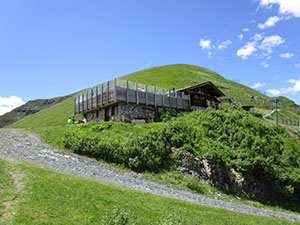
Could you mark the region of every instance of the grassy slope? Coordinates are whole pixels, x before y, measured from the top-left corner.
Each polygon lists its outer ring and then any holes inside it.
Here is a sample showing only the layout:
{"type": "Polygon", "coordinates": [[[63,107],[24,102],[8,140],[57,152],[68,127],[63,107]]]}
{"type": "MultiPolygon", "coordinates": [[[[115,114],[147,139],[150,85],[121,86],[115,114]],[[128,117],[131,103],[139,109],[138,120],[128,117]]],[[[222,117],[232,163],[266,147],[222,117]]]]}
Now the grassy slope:
{"type": "Polygon", "coordinates": [[[267,98],[268,97],[244,85],[234,82],[230,80],[227,80],[220,75],[214,72],[198,66],[179,64],[175,65],[170,65],[155,67],[140,71],[121,77],[121,79],[127,79],[133,81],[170,89],[174,88],[176,89],[185,87],[208,81],[211,81],[223,91],[227,95],[233,98],[235,102],[249,104],[250,100],[249,96],[253,95],[267,98]]]}
{"type": "Polygon", "coordinates": [[[113,210],[118,208],[127,214],[131,225],[134,221],[137,224],[163,224],[162,221],[171,216],[168,224],[242,224],[246,225],[255,224],[299,224],[280,219],[268,217],[263,217],[233,212],[163,197],[144,192],[132,190],[121,186],[114,185],[91,179],[87,179],[55,172],[51,170],[25,163],[16,164],[5,162],[0,159],[0,165],[4,167],[5,172],[0,171],[1,175],[11,168],[23,172],[24,176],[21,181],[23,184],[23,189],[19,192],[17,205],[12,207],[15,214],[3,221],[0,220],[1,224],[86,224],[103,224],[103,217],[109,217],[113,214],[113,210]],[[174,223],[169,223],[173,220],[174,223]]]}
{"type": "Polygon", "coordinates": [[[72,97],[69,95],[67,96],[59,97],[48,99],[38,99],[30,101],[29,101],[23,105],[1,116],[0,117],[0,127],[3,127],[13,123],[31,114],[33,114],[46,108],[48,108],[60,102],[65,100],[70,97],[72,97]]]}
{"type": "Polygon", "coordinates": [[[73,115],[74,113],[74,100],[76,93],[71,97],[61,102],[56,104],[49,108],[42,110],[41,111],[26,117],[7,127],[16,128],[43,128],[53,126],[61,126],[67,123],[67,119],[73,115]]]}
{"type": "MultiPolygon", "coordinates": [[[[232,98],[235,103],[246,105],[255,105],[251,100],[251,96],[255,96],[260,97],[267,99],[271,99],[270,97],[263,94],[257,91],[246,86],[224,78],[216,73],[201,67],[197,66],[181,64],[177,64],[175,65],[170,65],[155,67],[140,71],[121,77],[121,79],[128,80],[151,85],[156,85],[156,86],[170,89],[174,88],[176,89],[185,87],[208,81],[211,81],[217,86],[228,96],[232,98]]],[[[295,120],[300,117],[296,113],[295,103],[289,99],[284,97],[280,97],[286,102],[288,108],[283,111],[283,118],[289,118],[295,120]]]]}
{"type": "MultiPolygon", "coordinates": [[[[170,89],[173,88],[182,88],[188,86],[197,84],[202,82],[211,81],[215,84],[228,96],[233,98],[234,102],[246,105],[253,105],[250,99],[250,96],[256,96],[266,98],[271,98],[246,86],[223,78],[223,77],[216,73],[201,67],[190,65],[176,64],[174,65],[168,65],[157,67],[155,67],[140,71],[121,77],[121,78],[142,83],[170,89]]],[[[26,117],[7,127],[18,128],[40,128],[52,126],[60,126],[65,125],[68,118],[73,115],[73,110],[74,96],[66,100],[32,115],[26,117]]],[[[290,110],[291,106],[289,104],[289,108],[283,113],[293,119],[298,118],[294,110],[290,110]]]]}

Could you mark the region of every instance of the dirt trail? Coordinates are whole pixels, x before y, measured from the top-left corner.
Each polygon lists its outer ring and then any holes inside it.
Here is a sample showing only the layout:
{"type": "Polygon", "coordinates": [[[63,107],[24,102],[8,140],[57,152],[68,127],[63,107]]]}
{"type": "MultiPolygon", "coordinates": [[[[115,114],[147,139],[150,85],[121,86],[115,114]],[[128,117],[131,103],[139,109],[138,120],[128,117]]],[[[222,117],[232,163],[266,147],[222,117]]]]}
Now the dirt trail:
{"type": "Polygon", "coordinates": [[[14,193],[14,195],[12,199],[7,200],[3,202],[4,206],[4,208],[1,216],[1,220],[5,221],[11,217],[14,207],[17,205],[19,197],[20,192],[23,190],[23,185],[21,181],[22,177],[23,179],[24,174],[23,174],[18,171],[14,171],[9,171],[12,181],[12,185],[14,193]]]}
{"type": "Polygon", "coordinates": [[[23,160],[54,169],[54,170],[78,175],[86,177],[94,178],[140,190],[168,197],[179,199],[234,211],[264,216],[271,216],[300,221],[300,216],[266,209],[256,208],[255,207],[218,200],[195,194],[170,188],[150,181],[146,179],[140,174],[133,172],[124,172],[105,164],[86,157],[60,151],[41,141],[38,135],[13,129],[0,129],[0,155],[3,157],[10,157],[23,160]]]}

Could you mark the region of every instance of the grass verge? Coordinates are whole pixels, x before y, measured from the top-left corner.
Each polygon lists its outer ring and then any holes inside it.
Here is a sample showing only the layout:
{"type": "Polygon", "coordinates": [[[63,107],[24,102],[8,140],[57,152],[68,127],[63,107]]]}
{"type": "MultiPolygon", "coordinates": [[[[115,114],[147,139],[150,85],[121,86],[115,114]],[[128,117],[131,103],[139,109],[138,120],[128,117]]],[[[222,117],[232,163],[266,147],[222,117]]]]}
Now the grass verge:
{"type": "MultiPolygon", "coordinates": [[[[22,180],[24,186],[23,190],[20,194],[19,201],[16,212],[9,224],[109,224],[118,224],[122,220],[126,224],[222,224],[242,224],[246,225],[255,224],[300,224],[298,223],[276,218],[256,216],[247,214],[233,212],[178,200],[163,197],[144,192],[134,190],[124,187],[90,179],[87,179],[60,173],[26,163],[13,164],[0,160],[2,169],[4,164],[19,170],[23,171],[25,175],[22,180]],[[118,222],[112,223],[111,218],[118,222]]],[[[7,176],[3,179],[8,180],[7,176]]],[[[4,173],[1,172],[1,178],[4,173]]]]}

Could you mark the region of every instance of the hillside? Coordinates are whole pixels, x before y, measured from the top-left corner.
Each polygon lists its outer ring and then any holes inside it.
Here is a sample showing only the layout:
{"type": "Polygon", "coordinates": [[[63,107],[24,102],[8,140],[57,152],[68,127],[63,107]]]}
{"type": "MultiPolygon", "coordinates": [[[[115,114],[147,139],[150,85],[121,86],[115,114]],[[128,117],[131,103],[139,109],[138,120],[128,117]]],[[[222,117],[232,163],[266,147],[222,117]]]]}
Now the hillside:
{"type": "MultiPolygon", "coordinates": [[[[226,79],[220,75],[207,69],[197,66],[181,64],[177,64],[175,65],[168,65],[150,68],[123,76],[121,79],[128,80],[170,89],[174,88],[177,89],[208,81],[212,82],[227,95],[225,96],[232,98],[233,102],[243,105],[252,105],[268,109],[273,108],[269,105],[262,105],[252,99],[261,98],[267,101],[272,98],[260,92],[231,80],[226,79]]],[[[279,118],[288,118],[294,120],[298,120],[300,112],[300,107],[296,105],[293,101],[285,97],[280,97],[288,108],[283,109],[282,114],[279,118]]]]}
{"type": "Polygon", "coordinates": [[[63,101],[57,103],[51,107],[47,108],[36,113],[25,117],[10,125],[7,127],[16,128],[31,128],[35,127],[35,128],[39,127],[44,128],[42,127],[60,126],[64,124],[66,124],[67,119],[73,115],[74,113],[74,106],[73,108],[74,100],[75,96],[79,94],[80,93],[76,93],[69,95],[69,97],[63,101]]]}
{"type": "MultiPolygon", "coordinates": [[[[172,179],[161,179],[172,184],[177,183],[190,190],[205,194],[214,193],[213,189],[217,189],[224,193],[246,199],[267,201],[275,199],[274,206],[298,212],[298,208],[293,205],[295,200],[297,205],[300,200],[300,172],[298,168],[300,162],[298,158],[300,146],[296,139],[288,134],[282,127],[274,126],[274,115],[264,119],[261,114],[265,115],[273,110],[274,106],[255,102],[252,99],[261,98],[266,100],[271,98],[244,85],[225,79],[218,74],[198,66],[184,65],[167,65],[152,68],[127,75],[120,78],[165,88],[180,88],[207,81],[211,81],[227,95],[233,98],[233,102],[244,105],[255,105],[257,113],[253,113],[254,117],[240,108],[235,106],[222,105],[221,110],[215,111],[211,109],[204,111],[186,112],[171,118],[167,111],[165,119],[159,123],[142,124],[108,123],[91,123],[73,126],[66,126],[67,118],[73,115],[74,98],[78,93],[63,101],[39,112],[24,118],[8,126],[14,128],[25,128],[37,133],[47,142],[57,147],[79,154],[88,155],[121,167],[144,173],[150,172],[154,178],[172,177],[172,179]],[[186,151],[197,157],[217,163],[216,167],[223,166],[225,171],[233,169],[243,178],[243,185],[236,185],[237,180],[224,185],[228,188],[223,189],[224,180],[215,182],[200,175],[193,182],[186,178],[187,174],[177,172],[173,152],[173,148],[186,151]],[[259,185],[253,189],[252,183],[259,185]]],[[[287,108],[280,108],[280,115],[292,119],[298,118],[299,109],[294,102],[282,96],[287,108]]],[[[81,115],[77,115],[78,120],[81,115]]]]}
{"type": "MultiPolygon", "coordinates": [[[[176,64],[172,65],[166,65],[143,70],[120,77],[122,79],[128,79],[128,80],[170,89],[175,88],[181,88],[208,81],[211,81],[223,91],[227,96],[232,98],[234,103],[238,103],[244,105],[255,105],[270,110],[274,108],[268,105],[264,106],[252,101],[253,97],[258,98],[262,98],[267,100],[272,98],[261,93],[246,86],[224,78],[220,75],[207,69],[197,66],[182,64],[176,64]]],[[[20,120],[16,123],[12,124],[10,127],[19,128],[42,127],[47,126],[60,125],[64,124],[68,117],[73,115],[73,109],[74,96],[54,106],[20,120]]],[[[286,103],[287,107],[286,109],[282,109],[279,119],[286,118],[296,120],[299,118],[300,108],[292,101],[286,98],[282,97],[286,103]]]]}
{"type": "Polygon", "coordinates": [[[71,95],[67,95],[67,96],[51,98],[52,99],[41,99],[33,100],[29,101],[21,106],[1,116],[0,117],[0,128],[4,127],[17,121],[23,118],[32,114],[34,114],[42,110],[50,107],[71,97],[71,95]]]}

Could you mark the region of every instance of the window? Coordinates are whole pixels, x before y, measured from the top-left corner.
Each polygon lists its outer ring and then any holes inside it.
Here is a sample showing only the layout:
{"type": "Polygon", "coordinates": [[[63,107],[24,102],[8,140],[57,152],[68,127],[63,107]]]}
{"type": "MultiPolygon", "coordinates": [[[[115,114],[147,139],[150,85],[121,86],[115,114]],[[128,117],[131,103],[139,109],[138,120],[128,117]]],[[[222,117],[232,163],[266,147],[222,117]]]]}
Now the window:
{"type": "Polygon", "coordinates": [[[112,115],[118,115],[118,105],[114,106],[112,108],[112,115]]]}

